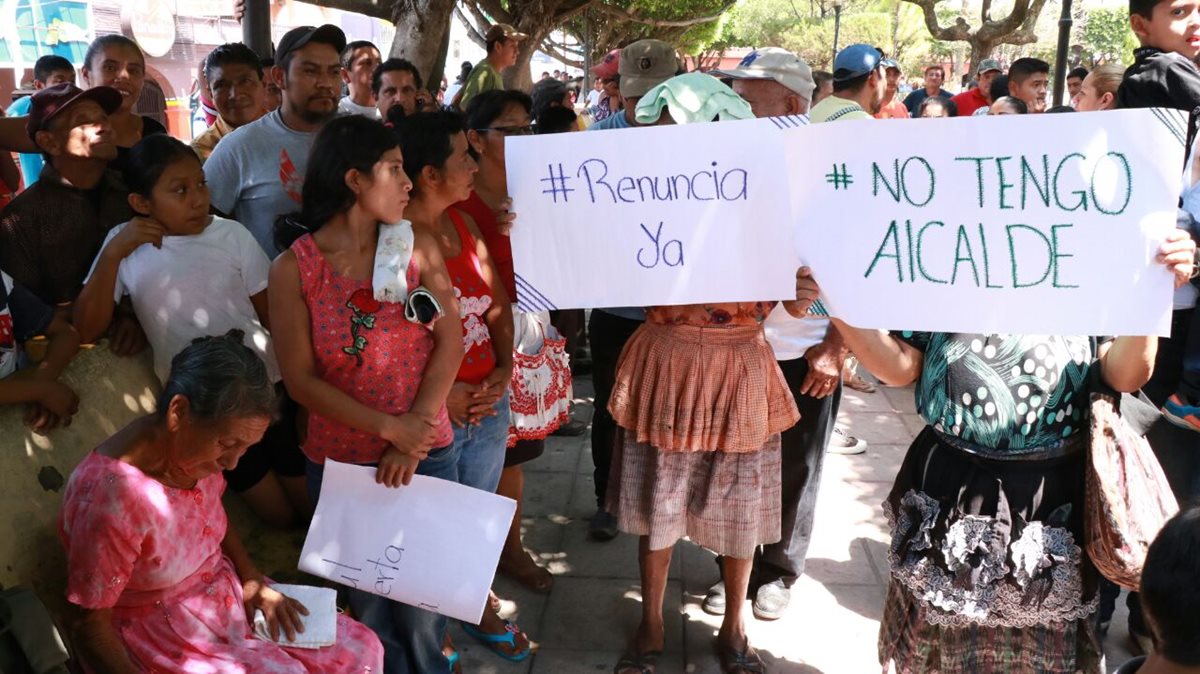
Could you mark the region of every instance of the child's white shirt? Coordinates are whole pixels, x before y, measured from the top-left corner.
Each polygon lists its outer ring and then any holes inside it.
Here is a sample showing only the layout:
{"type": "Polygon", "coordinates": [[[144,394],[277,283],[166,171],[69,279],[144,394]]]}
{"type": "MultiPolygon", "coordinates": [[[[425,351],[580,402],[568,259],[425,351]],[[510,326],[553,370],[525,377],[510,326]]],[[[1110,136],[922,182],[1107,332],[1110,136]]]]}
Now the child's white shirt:
{"type": "MultiPolygon", "coordinates": [[[[210,224],[199,234],[187,236],[164,236],[161,249],[145,243],[120,263],[113,299],[118,302],[126,295],[130,296],[134,310],[153,350],[155,371],[160,381],[166,383],[172,358],[198,337],[221,335],[236,327],[245,333],[244,343],[264,360],[271,382],[278,382],[281,378],[269,333],[261,324],[249,297],[267,289],[270,261],[249,231],[236,221],[213,216],[210,224]]],[[[106,239],[106,246],[128,223],[112,228],[106,239]]]]}

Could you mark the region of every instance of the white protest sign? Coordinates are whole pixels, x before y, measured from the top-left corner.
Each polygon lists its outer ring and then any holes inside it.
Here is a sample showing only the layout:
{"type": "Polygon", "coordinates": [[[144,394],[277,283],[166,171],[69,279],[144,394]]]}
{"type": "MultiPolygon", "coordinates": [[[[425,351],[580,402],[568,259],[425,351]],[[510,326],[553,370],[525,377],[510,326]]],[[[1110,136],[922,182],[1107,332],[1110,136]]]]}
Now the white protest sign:
{"type": "Polygon", "coordinates": [[[870,120],[827,123],[785,133],[798,244],[821,287],[828,312],[857,327],[979,333],[1130,335],[1167,335],[1171,324],[1172,275],[1154,259],[1167,232],[1175,226],[1186,126],[1184,113],[1160,109],[1085,113],[983,117],[887,122],[870,120]]]}
{"type": "Polygon", "coordinates": [[[394,490],[375,483],[376,468],[326,461],[320,498],[300,558],[299,569],[328,580],[475,624],[481,619],[501,551],[517,506],[513,500],[444,480],[417,475],[409,485],[394,490]]]}
{"type": "Polygon", "coordinates": [[[804,123],[802,119],[788,122],[756,120],[508,138],[505,143],[508,185],[519,220],[511,235],[519,306],[526,311],[587,307],[659,305],[788,299],[794,296],[794,280],[798,259],[793,243],[782,143],[784,128],[804,123]]]}

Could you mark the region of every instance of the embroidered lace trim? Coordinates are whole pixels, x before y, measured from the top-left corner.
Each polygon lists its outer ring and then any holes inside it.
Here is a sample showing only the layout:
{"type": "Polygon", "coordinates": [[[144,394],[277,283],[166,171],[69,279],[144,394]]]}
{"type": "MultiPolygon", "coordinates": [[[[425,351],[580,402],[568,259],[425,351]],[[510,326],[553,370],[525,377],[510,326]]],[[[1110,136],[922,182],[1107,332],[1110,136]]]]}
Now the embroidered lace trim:
{"type": "Polygon", "coordinates": [[[947,514],[944,540],[935,541],[932,532],[942,516],[938,502],[922,492],[910,489],[901,500],[898,514],[887,501],[883,505],[894,534],[888,556],[893,578],[902,584],[926,607],[926,619],[932,624],[951,627],[978,626],[1021,628],[1084,619],[1098,608],[1098,596],[1085,601],[1081,574],[1082,552],[1069,530],[1036,522],[1026,523],[1019,537],[1009,544],[997,530],[994,517],[947,514]],[[930,553],[940,551],[944,566],[930,553]]]}

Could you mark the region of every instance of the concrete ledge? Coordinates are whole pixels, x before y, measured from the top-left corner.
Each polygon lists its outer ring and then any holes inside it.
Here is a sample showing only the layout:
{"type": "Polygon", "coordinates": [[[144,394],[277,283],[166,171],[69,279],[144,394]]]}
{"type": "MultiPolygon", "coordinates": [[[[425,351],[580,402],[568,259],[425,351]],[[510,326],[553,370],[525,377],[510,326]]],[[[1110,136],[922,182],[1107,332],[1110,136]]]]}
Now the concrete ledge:
{"type": "Polygon", "coordinates": [[[135,358],[118,358],[104,345],[84,348],[73,360],[61,379],[80,396],[80,410],[69,427],[55,430],[48,436],[34,435],[23,423],[24,406],[0,407],[0,586],[26,585],[32,587],[57,617],[65,606],[65,559],[56,528],[65,486],[71,472],[89,451],[132,420],[153,410],[160,386],[154,373],[149,349],[135,358]]]}

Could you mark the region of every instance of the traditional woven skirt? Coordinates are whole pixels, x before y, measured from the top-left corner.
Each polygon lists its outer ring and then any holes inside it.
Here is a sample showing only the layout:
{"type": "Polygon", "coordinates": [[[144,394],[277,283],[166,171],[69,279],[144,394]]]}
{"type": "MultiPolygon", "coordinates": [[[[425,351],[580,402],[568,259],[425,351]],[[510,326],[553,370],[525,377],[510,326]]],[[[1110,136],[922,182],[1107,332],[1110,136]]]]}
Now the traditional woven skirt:
{"type": "Polygon", "coordinates": [[[759,326],[705,327],[646,323],[635,332],[622,353],[610,408],[621,430],[612,463],[607,506],[624,532],[649,537],[651,549],[665,549],[684,536],[702,546],[733,558],[751,558],[757,546],[780,540],[781,475],[779,433],[795,424],[800,415],[759,326]]]}
{"type": "Polygon", "coordinates": [[[647,444],[634,442],[631,434],[620,428],[618,446],[612,462],[606,508],[616,516],[620,530],[635,535],[649,537],[650,550],[668,549],[685,535],[695,543],[719,554],[741,559],[751,559],[756,547],[780,541],[781,490],[780,435],[773,435],[759,451],[731,453],[717,451],[699,452],[663,452],[647,444]]]}
{"type": "Polygon", "coordinates": [[[664,451],[688,451],[755,452],[763,447],[768,438],[796,425],[800,414],[760,326],[704,327],[685,325],[660,325],[647,322],[637,329],[622,351],[609,408],[618,426],[632,433],[634,442],[645,443],[664,451]]]}
{"type": "Polygon", "coordinates": [[[932,673],[945,674],[1098,674],[1103,661],[1095,624],[1098,576],[1082,550],[1086,451],[1082,439],[1017,459],[977,448],[926,428],[912,444],[884,507],[893,531],[889,555],[891,578],[879,637],[879,656],[885,673],[890,661],[898,674],[932,673]]]}

